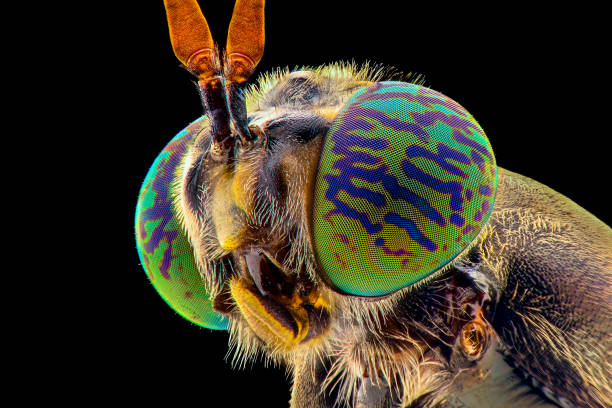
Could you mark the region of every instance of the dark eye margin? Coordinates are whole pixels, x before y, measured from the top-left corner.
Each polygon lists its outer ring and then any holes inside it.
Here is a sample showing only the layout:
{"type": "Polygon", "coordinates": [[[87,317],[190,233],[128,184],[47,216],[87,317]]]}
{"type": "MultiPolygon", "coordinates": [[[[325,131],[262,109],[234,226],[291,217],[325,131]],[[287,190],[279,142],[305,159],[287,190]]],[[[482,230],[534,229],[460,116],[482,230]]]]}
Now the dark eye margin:
{"type": "Polygon", "coordinates": [[[322,117],[315,114],[309,114],[307,115],[301,114],[298,116],[284,116],[278,119],[273,120],[265,127],[265,132],[268,137],[279,140],[293,140],[300,143],[307,143],[319,134],[326,133],[330,125],[328,121],[322,117]]]}
{"type": "Polygon", "coordinates": [[[186,178],[186,189],[188,194],[185,193],[186,203],[192,210],[197,211],[198,209],[198,194],[200,190],[199,188],[201,181],[201,173],[200,169],[205,155],[200,155],[202,156],[198,157],[192,166],[188,171],[186,178]]]}

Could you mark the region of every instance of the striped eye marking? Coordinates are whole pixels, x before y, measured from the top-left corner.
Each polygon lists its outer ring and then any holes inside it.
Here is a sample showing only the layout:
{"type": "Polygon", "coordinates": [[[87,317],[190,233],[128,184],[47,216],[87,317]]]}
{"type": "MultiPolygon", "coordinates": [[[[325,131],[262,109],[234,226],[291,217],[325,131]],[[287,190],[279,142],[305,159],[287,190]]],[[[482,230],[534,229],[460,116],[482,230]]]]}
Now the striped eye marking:
{"type": "Polygon", "coordinates": [[[330,128],[323,146],[315,188],[312,224],[315,250],[320,267],[334,286],[341,291],[358,296],[381,296],[414,284],[438,271],[468,247],[486,223],[493,207],[497,173],[494,155],[485,133],[474,119],[463,107],[440,93],[418,85],[399,82],[379,82],[357,92],[345,106],[330,128]]]}
{"type": "Polygon", "coordinates": [[[204,327],[223,330],[227,328],[227,319],[213,310],[211,301],[196,264],[193,250],[176,216],[171,191],[177,169],[191,142],[200,129],[200,125],[194,122],[174,138],[158,156],[149,171],[142,185],[136,210],[135,225],[137,248],[142,265],[150,281],[163,299],[178,313],[191,322],[204,327]]]}

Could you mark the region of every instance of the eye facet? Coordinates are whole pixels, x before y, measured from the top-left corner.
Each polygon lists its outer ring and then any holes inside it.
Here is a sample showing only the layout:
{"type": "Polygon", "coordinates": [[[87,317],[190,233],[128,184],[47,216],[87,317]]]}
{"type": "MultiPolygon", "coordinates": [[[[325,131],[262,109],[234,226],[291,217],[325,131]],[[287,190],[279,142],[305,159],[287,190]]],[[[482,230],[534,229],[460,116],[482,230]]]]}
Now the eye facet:
{"type": "Polygon", "coordinates": [[[151,282],[162,298],[180,315],[193,323],[207,328],[223,330],[227,328],[227,319],[213,310],[212,304],[197,266],[192,248],[174,212],[171,188],[177,168],[188,144],[196,134],[199,127],[192,124],[178,135],[164,148],[151,167],[143,183],[139,196],[135,218],[136,240],[141,263],[151,282]]]}
{"type": "Polygon", "coordinates": [[[418,85],[399,82],[378,82],[357,92],[344,107],[332,124],[325,138],[315,183],[312,220],[313,241],[317,261],[325,279],[341,292],[361,296],[381,296],[415,284],[440,271],[470,245],[486,223],[493,207],[496,190],[497,170],[494,155],[485,133],[471,115],[459,104],[438,92],[418,85]]]}

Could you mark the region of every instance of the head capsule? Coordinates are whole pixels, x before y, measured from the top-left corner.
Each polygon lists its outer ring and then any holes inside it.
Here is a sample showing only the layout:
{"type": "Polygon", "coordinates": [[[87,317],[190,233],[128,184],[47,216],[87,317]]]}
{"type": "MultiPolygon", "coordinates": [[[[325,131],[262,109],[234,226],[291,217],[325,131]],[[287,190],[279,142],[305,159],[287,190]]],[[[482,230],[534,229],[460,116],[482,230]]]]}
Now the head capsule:
{"type": "Polygon", "coordinates": [[[497,169],[494,155],[484,131],[463,107],[440,93],[419,85],[400,82],[377,82],[358,91],[348,102],[335,119],[325,138],[315,182],[312,219],[313,244],[318,264],[328,282],[339,291],[357,296],[381,296],[415,284],[433,276],[469,247],[486,223],[492,210],[496,191],[497,169]]]}
{"type": "Polygon", "coordinates": [[[158,156],[147,174],[142,186],[138,200],[135,219],[136,242],[141,263],[150,281],[163,299],[178,313],[191,322],[204,327],[223,330],[227,328],[227,319],[213,310],[212,303],[196,264],[193,250],[177,217],[173,204],[172,187],[177,169],[188,147],[201,127],[198,122],[194,122],[174,138],[170,142],[158,156]]]}

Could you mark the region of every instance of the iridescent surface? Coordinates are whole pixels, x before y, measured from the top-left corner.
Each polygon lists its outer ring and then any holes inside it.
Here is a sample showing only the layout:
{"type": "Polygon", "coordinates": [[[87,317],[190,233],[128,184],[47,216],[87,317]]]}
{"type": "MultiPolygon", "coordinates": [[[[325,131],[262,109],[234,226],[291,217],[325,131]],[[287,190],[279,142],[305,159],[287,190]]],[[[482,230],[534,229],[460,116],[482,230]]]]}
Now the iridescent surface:
{"type": "Polygon", "coordinates": [[[460,105],[440,93],[418,85],[399,82],[379,82],[357,92],[338,115],[327,134],[321,155],[315,188],[313,218],[314,244],[318,262],[327,277],[340,291],[359,296],[377,296],[387,294],[418,282],[443,268],[470,244],[485,224],[493,207],[497,174],[495,159],[487,137],[472,116],[460,105]]]}
{"type": "Polygon", "coordinates": [[[138,251],[142,265],[151,282],[162,298],[179,314],[193,323],[207,328],[223,330],[227,328],[227,319],[213,311],[210,299],[198,270],[191,245],[175,217],[170,189],[174,181],[175,172],[189,144],[200,128],[197,120],[181,132],[168,144],[156,159],[143,182],[138,201],[135,220],[136,238],[138,251]]]}

